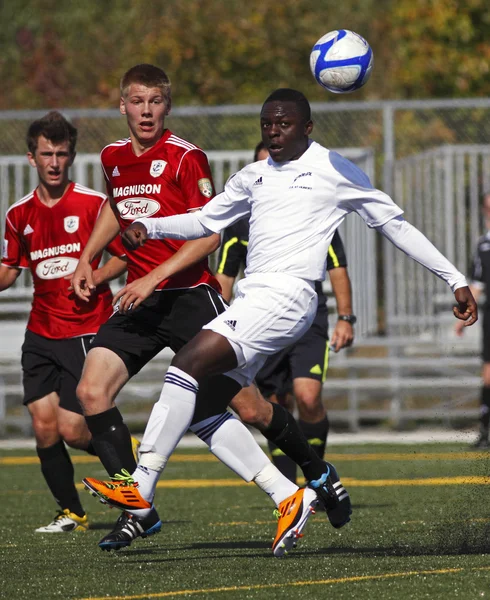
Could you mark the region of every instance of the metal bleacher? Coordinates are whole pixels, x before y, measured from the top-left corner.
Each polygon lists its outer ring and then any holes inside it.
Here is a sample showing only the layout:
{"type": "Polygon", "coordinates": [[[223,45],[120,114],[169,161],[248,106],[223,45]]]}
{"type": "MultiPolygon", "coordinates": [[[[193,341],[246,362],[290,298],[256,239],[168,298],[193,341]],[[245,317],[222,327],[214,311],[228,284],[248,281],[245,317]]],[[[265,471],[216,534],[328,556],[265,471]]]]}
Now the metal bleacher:
{"type": "MultiPolygon", "coordinates": [[[[479,327],[470,328],[463,339],[457,339],[452,332],[454,321],[451,311],[452,296],[445,285],[411,261],[386,243],[379,258],[383,268],[377,268],[376,234],[368,230],[356,215],[347,219],[342,232],[349,260],[349,271],[353,285],[354,308],[359,318],[354,347],[338,354],[331,353],[329,371],[324,387],[324,398],[332,423],[356,431],[365,423],[384,423],[393,427],[405,426],[414,421],[427,421],[450,425],[476,420],[478,413],[478,389],[480,385],[479,327]],[[384,322],[389,335],[377,337],[379,297],[383,297],[384,322]],[[382,270],[383,281],[377,281],[382,270]]],[[[24,331],[32,293],[27,272],[23,273],[14,287],[0,294],[0,436],[17,432],[30,433],[30,421],[22,402],[20,358],[24,331]]],[[[171,351],[163,351],[123,388],[118,400],[126,420],[135,426],[146,422],[153,403],[159,396],[164,374],[172,355],[171,351]]],[[[17,198],[33,187],[32,172],[26,173],[24,157],[1,157],[0,162],[0,211],[2,216],[12,200],[9,195],[13,189],[17,198]]],[[[221,186],[228,175],[250,159],[250,151],[209,153],[217,187],[221,186]]],[[[81,155],[76,160],[74,178],[87,186],[98,187],[95,165],[99,156],[81,155]]],[[[374,153],[364,149],[342,151],[373,177],[374,153]]],[[[409,204],[408,185],[400,174],[397,180],[399,189],[397,195],[409,204]]],[[[441,233],[439,229],[432,231],[432,239],[438,240],[441,233]]],[[[456,224],[465,222],[464,215],[459,215],[456,224]]],[[[406,164],[401,164],[402,174],[407,170],[406,164]]],[[[421,223],[420,228],[425,231],[427,224],[421,223]]],[[[443,247],[450,257],[452,250],[443,247]]],[[[433,218],[434,226],[441,224],[433,218]]]]}
{"type": "MultiPolygon", "coordinates": [[[[415,421],[424,421],[449,426],[477,419],[480,360],[478,353],[478,331],[472,332],[462,341],[451,337],[451,331],[446,324],[448,320],[445,315],[443,319],[445,335],[436,340],[431,337],[361,337],[352,348],[335,354],[331,351],[328,376],[324,386],[324,399],[329,411],[329,417],[334,426],[356,432],[364,424],[384,424],[397,429],[415,421]]],[[[22,404],[20,357],[26,317],[0,321],[0,435],[15,432],[30,434],[30,420],[22,404]]],[[[124,387],[117,399],[125,418],[134,427],[143,426],[149,415],[153,403],[158,399],[164,375],[173,353],[166,349],[161,353],[124,387]]]]}

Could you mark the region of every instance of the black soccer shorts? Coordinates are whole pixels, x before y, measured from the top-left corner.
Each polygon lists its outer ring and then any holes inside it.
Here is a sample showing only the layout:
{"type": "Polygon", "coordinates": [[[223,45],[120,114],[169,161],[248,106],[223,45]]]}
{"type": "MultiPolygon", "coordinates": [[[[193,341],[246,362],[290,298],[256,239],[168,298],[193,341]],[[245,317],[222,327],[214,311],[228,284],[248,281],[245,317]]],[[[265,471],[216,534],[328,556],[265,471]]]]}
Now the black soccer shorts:
{"type": "Polygon", "coordinates": [[[111,350],[123,360],[131,378],[145,365],[162,350],[168,347],[176,352],[196,335],[202,327],[224,311],[228,307],[218,292],[205,284],[193,288],[153,292],[140,306],[126,314],[116,312],[101,326],[90,348],[102,347],[111,350]]]}
{"type": "Polygon", "coordinates": [[[59,393],[60,401],[60,407],[78,414],[82,414],[82,410],[76,395],[76,389],[81,376],[84,360],[94,336],[84,336],[66,339],[52,339],[44,337],[27,330],[22,348],[22,362],[24,397],[24,406],[53,392],[59,393]]]}

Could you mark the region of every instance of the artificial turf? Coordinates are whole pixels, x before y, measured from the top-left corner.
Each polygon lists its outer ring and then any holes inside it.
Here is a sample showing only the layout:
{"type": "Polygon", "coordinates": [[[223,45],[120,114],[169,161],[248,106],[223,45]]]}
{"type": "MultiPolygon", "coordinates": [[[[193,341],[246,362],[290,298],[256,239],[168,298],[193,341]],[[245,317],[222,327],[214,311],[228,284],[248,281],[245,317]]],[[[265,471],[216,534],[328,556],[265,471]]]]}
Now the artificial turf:
{"type": "MultiPolygon", "coordinates": [[[[156,598],[213,598],[225,600],[292,598],[309,599],[327,598],[346,599],[490,598],[490,494],[489,454],[469,452],[462,444],[436,444],[413,447],[381,445],[328,448],[354,504],[353,522],[338,531],[331,528],[324,512],[313,515],[297,548],[281,561],[272,556],[270,545],[276,531],[271,500],[252,485],[241,485],[236,477],[205,451],[178,451],[162,478],[165,487],[158,488],[156,505],[164,522],[161,534],[139,541],[116,553],[102,552],[96,544],[119,516],[82,491],[82,500],[90,519],[91,529],[85,533],[59,534],[35,534],[34,529],[51,521],[57,508],[46,488],[33,452],[22,450],[0,452],[0,496],[3,514],[0,523],[0,597],[9,599],[156,598]]],[[[77,482],[85,475],[106,476],[98,462],[75,462],[77,482]]],[[[87,456],[73,452],[74,460],[91,461],[87,456]]]]}

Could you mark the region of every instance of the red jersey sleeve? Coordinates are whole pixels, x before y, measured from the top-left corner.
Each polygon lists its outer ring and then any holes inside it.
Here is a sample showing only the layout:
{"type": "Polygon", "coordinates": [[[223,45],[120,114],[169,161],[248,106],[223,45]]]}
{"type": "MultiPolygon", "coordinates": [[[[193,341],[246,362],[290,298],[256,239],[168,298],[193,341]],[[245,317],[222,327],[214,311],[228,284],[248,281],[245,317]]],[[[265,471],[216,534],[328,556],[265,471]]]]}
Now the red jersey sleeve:
{"type": "Polygon", "coordinates": [[[199,149],[195,149],[186,153],[183,157],[177,173],[177,178],[184,197],[186,199],[188,211],[200,208],[206,204],[215,194],[214,186],[211,171],[207,157],[203,151],[199,149]]]}
{"type": "Polygon", "coordinates": [[[121,257],[126,256],[126,251],[122,243],[120,235],[118,235],[109,244],[106,249],[112,256],[121,257]]]}
{"type": "Polygon", "coordinates": [[[2,264],[9,267],[24,268],[29,268],[29,260],[20,236],[15,226],[7,214],[6,221],[2,252],[2,264]]]}

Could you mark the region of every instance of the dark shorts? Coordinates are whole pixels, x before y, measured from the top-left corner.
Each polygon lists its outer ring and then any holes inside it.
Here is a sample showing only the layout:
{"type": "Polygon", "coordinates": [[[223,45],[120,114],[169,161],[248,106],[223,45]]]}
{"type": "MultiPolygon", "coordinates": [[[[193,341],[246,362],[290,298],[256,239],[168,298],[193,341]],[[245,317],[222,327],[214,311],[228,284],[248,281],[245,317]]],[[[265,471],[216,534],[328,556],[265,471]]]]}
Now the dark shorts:
{"type": "MultiPolygon", "coordinates": [[[[90,348],[102,347],[109,349],[118,355],[124,362],[130,377],[134,376],[138,371],[163,349],[168,347],[176,352],[201,331],[202,327],[224,311],[227,306],[221,296],[211,287],[204,285],[193,288],[173,291],[155,292],[136,309],[127,316],[116,312],[100,329],[90,348]]],[[[225,411],[230,401],[239,390],[239,386],[232,378],[222,375],[202,379],[199,383],[199,389],[193,423],[197,423],[207,418],[225,411]]]]}
{"type": "Polygon", "coordinates": [[[24,394],[23,403],[26,405],[55,391],[60,396],[60,406],[65,409],[82,415],[82,410],[76,396],[76,388],[80,379],[85,358],[90,346],[93,336],[85,336],[67,339],[49,339],[27,330],[22,348],[22,363],[24,394]]]}
{"type": "Polygon", "coordinates": [[[328,354],[329,350],[328,337],[328,312],[326,307],[320,307],[313,323],[304,336],[295,344],[268,358],[256,377],[256,383],[264,397],[275,395],[282,396],[292,391],[294,379],[302,377],[324,382],[328,365],[328,354]]]}
{"type": "Polygon", "coordinates": [[[224,311],[227,306],[219,294],[211,287],[203,285],[190,289],[155,292],[137,308],[126,315],[116,312],[100,328],[90,348],[102,347],[109,349],[118,355],[123,361],[131,378],[155,356],[166,347],[176,352],[198,333],[202,327],[224,311]]]}
{"type": "Polygon", "coordinates": [[[483,314],[483,318],[482,337],[483,335],[482,344],[482,358],[484,363],[490,363],[490,311],[488,315],[486,310],[483,314]]]}

